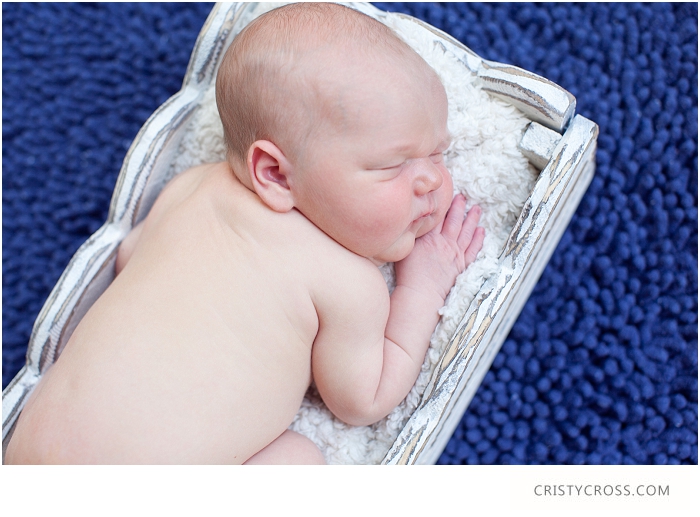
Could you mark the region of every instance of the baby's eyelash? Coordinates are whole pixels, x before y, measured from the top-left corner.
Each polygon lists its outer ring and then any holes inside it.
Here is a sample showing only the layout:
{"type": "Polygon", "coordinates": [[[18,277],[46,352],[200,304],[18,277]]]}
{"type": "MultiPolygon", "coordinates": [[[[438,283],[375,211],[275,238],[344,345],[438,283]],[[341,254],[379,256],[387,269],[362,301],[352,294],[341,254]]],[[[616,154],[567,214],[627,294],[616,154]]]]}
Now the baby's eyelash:
{"type": "MultiPolygon", "coordinates": [[[[443,161],[445,151],[439,151],[431,154],[429,156],[430,159],[435,162],[443,161]]],[[[403,167],[406,163],[406,161],[399,163],[389,166],[375,169],[375,170],[388,171],[394,170],[403,167]]]]}

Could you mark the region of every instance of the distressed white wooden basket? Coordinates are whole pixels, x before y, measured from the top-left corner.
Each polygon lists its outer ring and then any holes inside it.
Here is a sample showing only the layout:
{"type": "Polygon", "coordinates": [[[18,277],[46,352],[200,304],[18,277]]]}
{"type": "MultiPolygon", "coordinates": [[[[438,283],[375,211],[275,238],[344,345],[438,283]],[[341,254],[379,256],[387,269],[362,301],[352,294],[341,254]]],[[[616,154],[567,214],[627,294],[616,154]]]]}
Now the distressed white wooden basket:
{"type": "MultiPolygon", "coordinates": [[[[522,138],[520,150],[541,173],[499,258],[499,273],[484,284],[464,315],[433,373],[420,402],[383,460],[385,464],[435,464],[543,270],[592,178],[598,126],[575,113],[575,99],[570,93],[550,81],[515,67],[484,60],[450,36],[416,19],[404,16],[432,33],[445,52],[451,53],[478,78],[482,89],[520,109],[532,122],[522,138]]],[[[77,251],[51,293],[34,325],[28,348],[26,364],[3,392],[3,453],[24,404],[44,372],[56,360],[81,318],[112,281],[117,247],[132,227],[145,217],[165,183],[188,121],[198,108],[204,93],[214,81],[220,60],[234,36],[262,11],[272,8],[271,4],[224,3],[215,5],[197,40],[181,90],[155,111],[137,135],[125,158],[111,202],[108,220],[77,251]]],[[[347,3],[353,7],[381,21],[387,14],[368,4],[347,3]]]]}

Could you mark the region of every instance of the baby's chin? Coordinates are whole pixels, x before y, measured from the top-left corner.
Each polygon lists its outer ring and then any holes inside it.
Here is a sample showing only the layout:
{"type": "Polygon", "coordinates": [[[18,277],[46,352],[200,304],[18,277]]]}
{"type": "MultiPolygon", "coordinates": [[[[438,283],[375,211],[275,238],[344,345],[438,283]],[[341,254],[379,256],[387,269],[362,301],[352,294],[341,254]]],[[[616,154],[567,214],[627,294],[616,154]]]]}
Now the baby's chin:
{"type": "Polygon", "coordinates": [[[415,238],[412,236],[406,236],[396,243],[388,249],[368,258],[377,265],[381,265],[390,262],[399,262],[408,256],[411,252],[415,244],[415,238]]]}
{"type": "Polygon", "coordinates": [[[398,262],[406,258],[412,252],[416,240],[434,229],[445,218],[443,213],[441,218],[439,214],[434,214],[422,221],[419,227],[407,232],[388,249],[368,258],[377,265],[380,265],[389,262],[398,262]]]}

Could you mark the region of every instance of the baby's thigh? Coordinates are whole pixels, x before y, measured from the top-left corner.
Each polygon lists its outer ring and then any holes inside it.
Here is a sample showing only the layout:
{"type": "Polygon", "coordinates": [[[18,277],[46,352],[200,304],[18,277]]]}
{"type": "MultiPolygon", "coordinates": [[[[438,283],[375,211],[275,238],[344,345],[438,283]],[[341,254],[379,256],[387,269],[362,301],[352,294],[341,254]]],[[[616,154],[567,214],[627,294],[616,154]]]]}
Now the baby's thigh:
{"type": "Polygon", "coordinates": [[[263,449],[247,460],[244,464],[249,465],[302,465],[325,464],[325,460],[321,452],[318,448],[311,440],[300,434],[287,429],[284,433],[263,449]]]}

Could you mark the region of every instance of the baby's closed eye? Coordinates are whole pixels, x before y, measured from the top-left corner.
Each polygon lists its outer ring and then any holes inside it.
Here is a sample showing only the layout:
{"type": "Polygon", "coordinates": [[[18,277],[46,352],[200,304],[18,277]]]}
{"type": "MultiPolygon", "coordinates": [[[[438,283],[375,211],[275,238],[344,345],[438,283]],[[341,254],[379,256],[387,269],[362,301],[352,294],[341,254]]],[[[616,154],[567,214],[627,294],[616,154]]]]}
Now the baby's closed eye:
{"type": "Polygon", "coordinates": [[[380,165],[366,168],[374,177],[377,177],[381,180],[391,180],[399,176],[402,172],[407,161],[403,161],[401,162],[395,162],[390,165],[380,165]]]}
{"type": "Polygon", "coordinates": [[[391,171],[400,169],[407,162],[403,161],[402,162],[398,162],[388,166],[379,168],[378,170],[387,171],[391,171]]]}

